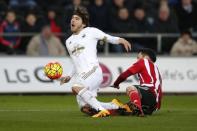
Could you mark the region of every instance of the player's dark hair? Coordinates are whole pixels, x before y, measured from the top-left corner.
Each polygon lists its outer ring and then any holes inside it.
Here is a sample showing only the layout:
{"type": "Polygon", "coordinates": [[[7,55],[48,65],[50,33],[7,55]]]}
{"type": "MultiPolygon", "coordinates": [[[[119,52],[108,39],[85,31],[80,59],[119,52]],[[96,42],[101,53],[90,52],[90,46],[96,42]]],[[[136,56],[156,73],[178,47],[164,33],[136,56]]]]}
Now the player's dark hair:
{"type": "Polygon", "coordinates": [[[87,28],[88,25],[89,27],[89,16],[88,12],[86,8],[82,6],[78,6],[80,7],[77,7],[74,11],[73,15],[77,15],[77,16],[81,17],[83,24],[85,24],[87,28]]]}
{"type": "Polygon", "coordinates": [[[141,51],[141,53],[149,56],[151,60],[151,61],[156,62],[157,59],[155,51],[149,48],[143,48],[138,51],[140,53],[141,51]]]}

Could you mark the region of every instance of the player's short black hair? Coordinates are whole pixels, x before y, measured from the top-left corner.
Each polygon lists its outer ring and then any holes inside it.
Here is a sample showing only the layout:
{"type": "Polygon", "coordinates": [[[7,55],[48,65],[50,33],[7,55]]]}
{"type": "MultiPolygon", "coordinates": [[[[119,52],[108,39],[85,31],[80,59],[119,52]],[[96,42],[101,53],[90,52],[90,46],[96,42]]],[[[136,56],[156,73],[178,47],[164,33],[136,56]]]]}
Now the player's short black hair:
{"type": "Polygon", "coordinates": [[[157,59],[155,51],[149,48],[143,48],[138,51],[138,52],[149,56],[151,60],[151,61],[156,62],[157,59]]]}
{"type": "Polygon", "coordinates": [[[73,15],[77,15],[77,16],[81,17],[83,24],[85,24],[87,28],[88,25],[89,27],[89,14],[86,8],[82,6],[78,6],[80,7],[77,7],[74,11],[73,15]]]}

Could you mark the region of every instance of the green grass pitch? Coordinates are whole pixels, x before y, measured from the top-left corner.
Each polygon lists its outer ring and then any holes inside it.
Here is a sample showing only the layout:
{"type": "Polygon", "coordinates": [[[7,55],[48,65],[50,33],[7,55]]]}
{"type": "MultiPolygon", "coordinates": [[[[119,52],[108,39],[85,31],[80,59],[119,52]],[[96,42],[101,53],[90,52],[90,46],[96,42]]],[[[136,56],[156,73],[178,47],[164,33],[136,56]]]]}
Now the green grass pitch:
{"type": "MultiPolygon", "coordinates": [[[[39,96],[20,96],[4,95],[0,95],[0,131],[197,131],[197,95],[189,96],[164,96],[162,108],[159,112],[155,113],[154,115],[143,118],[127,116],[118,116],[103,118],[92,118],[85,115],[80,112],[77,105],[75,97],[71,95],[53,95],[47,96],[43,95],[39,96]]],[[[117,96],[107,95],[103,95],[98,98],[103,101],[109,101],[115,97],[119,98],[123,101],[126,101],[128,98],[122,95],[117,96]]]]}

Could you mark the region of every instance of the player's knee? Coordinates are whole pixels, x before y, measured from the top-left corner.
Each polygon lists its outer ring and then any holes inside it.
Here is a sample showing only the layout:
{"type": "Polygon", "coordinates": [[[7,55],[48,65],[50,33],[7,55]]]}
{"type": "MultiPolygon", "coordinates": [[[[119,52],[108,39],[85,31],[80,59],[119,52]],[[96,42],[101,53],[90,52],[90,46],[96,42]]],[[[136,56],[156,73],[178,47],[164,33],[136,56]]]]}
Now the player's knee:
{"type": "Polygon", "coordinates": [[[78,94],[79,90],[79,87],[74,87],[76,86],[72,87],[72,90],[73,94],[76,94],[74,95],[78,94]]]}
{"type": "Polygon", "coordinates": [[[126,94],[128,95],[133,91],[137,91],[137,88],[134,86],[130,86],[126,88],[126,94]]]}
{"type": "Polygon", "coordinates": [[[84,90],[84,88],[77,85],[76,87],[75,84],[72,88],[72,92],[75,94],[78,94],[83,88],[84,90]]]}

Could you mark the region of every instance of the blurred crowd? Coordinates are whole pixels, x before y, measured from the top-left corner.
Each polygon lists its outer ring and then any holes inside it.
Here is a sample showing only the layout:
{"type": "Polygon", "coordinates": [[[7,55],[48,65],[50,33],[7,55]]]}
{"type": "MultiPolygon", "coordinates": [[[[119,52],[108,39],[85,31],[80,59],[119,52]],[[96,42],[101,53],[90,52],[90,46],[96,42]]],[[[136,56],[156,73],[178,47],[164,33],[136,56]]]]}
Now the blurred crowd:
{"type": "MultiPolygon", "coordinates": [[[[70,34],[69,29],[69,24],[72,13],[75,8],[81,5],[87,7],[90,15],[90,25],[98,28],[106,32],[121,33],[181,33],[180,38],[172,39],[164,38],[162,42],[163,44],[162,49],[164,53],[170,53],[173,55],[181,54],[180,52],[188,52],[184,55],[193,55],[197,53],[197,45],[191,34],[197,32],[197,0],[55,0],[0,0],[0,51],[9,54],[25,54],[34,56],[47,55],[57,56],[62,55],[66,55],[64,44],[66,37],[70,34]],[[177,45],[177,43],[183,42],[185,45],[177,45]],[[189,47],[184,51],[186,45],[189,47]],[[25,37],[21,36],[25,33],[25,37]],[[183,37],[187,34],[187,38],[183,37]],[[182,51],[176,51],[179,50],[183,49],[182,51]],[[18,33],[22,34],[18,35],[18,33]]],[[[143,47],[149,47],[156,50],[156,39],[150,38],[133,38],[132,40],[134,44],[134,50],[143,47]]],[[[125,52],[121,47],[114,47],[111,44],[110,51],[115,52],[125,52]]],[[[98,49],[101,53],[104,49],[99,45],[98,49]]]]}

